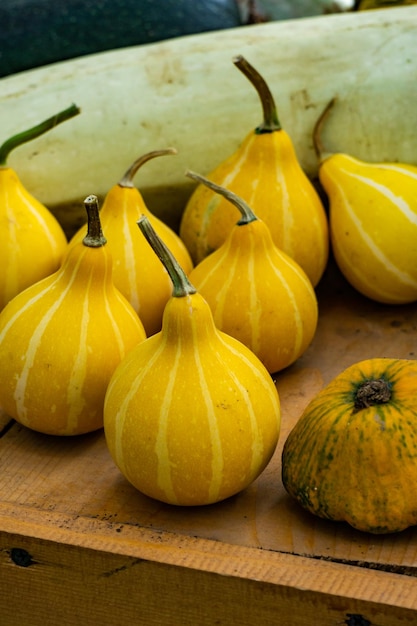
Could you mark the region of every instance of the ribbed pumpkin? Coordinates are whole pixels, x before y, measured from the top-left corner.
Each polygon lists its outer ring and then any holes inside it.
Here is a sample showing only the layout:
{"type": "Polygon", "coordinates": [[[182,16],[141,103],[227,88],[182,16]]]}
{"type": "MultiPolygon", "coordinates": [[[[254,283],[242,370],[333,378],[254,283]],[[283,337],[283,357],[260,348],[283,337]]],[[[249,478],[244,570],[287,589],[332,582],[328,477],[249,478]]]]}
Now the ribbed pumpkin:
{"type": "Polygon", "coordinates": [[[167,268],[173,280],[173,295],[165,307],[162,330],[132,350],[117,368],[109,384],[104,407],[104,424],[106,439],[111,455],[122,473],[138,490],[155,499],[175,505],[205,505],[222,500],[244,489],[264,470],[276,447],[280,424],[280,410],[278,392],[268,372],[254,354],[241,343],[216,329],[209,306],[201,295],[197,293],[176,261],[155,234],[146,218],[139,219],[140,227],[167,268]]]}
{"type": "Polygon", "coordinates": [[[7,166],[7,159],[12,150],[26,142],[30,141],[52,129],[58,124],[77,115],[81,111],[73,105],[67,109],[31,128],[13,136],[0,147],[0,228],[2,233],[0,251],[0,311],[16,295],[30,285],[56,271],[61,263],[67,247],[67,239],[59,223],[50,211],[25,188],[15,170],[7,166]]]}
{"type": "Polygon", "coordinates": [[[399,531],[417,523],[417,491],[413,488],[417,474],[417,361],[388,358],[375,358],[353,364],[340,374],[311,401],[289,435],[284,445],[282,460],[282,477],[285,488],[305,509],[323,518],[345,521],[357,529],[374,533],[387,533],[399,531]]]}
{"type": "Polygon", "coordinates": [[[309,346],[315,334],[318,318],[318,307],[315,292],[308,278],[298,264],[275,246],[268,227],[263,221],[259,220],[250,207],[238,196],[193,172],[188,172],[188,176],[212,189],[238,208],[241,218],[230,232],[225,242],[214,252],[199,263],[191,272],[189,276],[191,282],[210,305],[217,328],[234,337],[249,347],[271,373],[277,372],[295,362],[309,346]]]}
{"type": "Polygon", "coordinates": [[[331,244],[338,267],[351,285],[361,293],[371,299],[385,304],[402,304],[417,301],[417,166],[397,163],[367,163],[345,154],[326,155],[322,148],[319,134],[324,120],[333,105],[333,99],[319,119],[314,134],[316,149],[320,162],[319,175],[320,181],[329,198],[331,244]]]}
{"type": "Polygon", "coordinates": [[[20,423],[34,430],[53,435],[75,435],[102,428],[104,397],[110,377],[118,364],[128,351],[145,338],[144,329],[136,313],[129,303],[114,286],[112,278],[112,259],[105,245],[99,222],[97,197],[89,196],[85,202],[89,217],[88,231],[83,241],[69,251],[60,270],[29,287],[10,301],[0,314],[0,406],[20,423]]]}
{"type": "MultiPolygon", "coordinates": [[[[184,244],[174,231],[149,211],[140,192],[133,183],[134,176],[144,164],[155,157],[176,154],[176,150],[172,148],[148,152],[139,157],[129,168],[119,182],[110,189],[103,203],[100,213],[101,224],[108,240],[108,247],[112,254],[114,261],[113,277],[116,286],[130,302],[140,317],[148,337],[161,329],[163,309],[172,292],[172,283],[166,271],[138,230],[136,222],[141,215],[146,215],[159,235],[167,245],[186,272],[190,271],[193,265],[189,254],[184,244]]],[[[70,246],[83,239],[84,227],[71,238],[70,246]]]]}
{"type": "MultiPolygon", "coordinates": [[[[291,138],[281,126],[277,116],[275,102],[267,84],[258,73],[242,56],[235,58],[235,64],[257,89],[262,102],[264,117],[263,123],[248,135],[235,153],[206,176],[215,183],[230,190],[247,202],[257,216],[268,225],[275,244],[301,266],[315,287],[318,283],[327,264],[328,252],[328,227],[326,214],[316,191],[299,164],[291,138]]],[[[221,245],[239,218],[239,212],[225,200],[203,185],[198,185],[185,207],[180,226],[180,235],[196,264],[221,245]]]]}

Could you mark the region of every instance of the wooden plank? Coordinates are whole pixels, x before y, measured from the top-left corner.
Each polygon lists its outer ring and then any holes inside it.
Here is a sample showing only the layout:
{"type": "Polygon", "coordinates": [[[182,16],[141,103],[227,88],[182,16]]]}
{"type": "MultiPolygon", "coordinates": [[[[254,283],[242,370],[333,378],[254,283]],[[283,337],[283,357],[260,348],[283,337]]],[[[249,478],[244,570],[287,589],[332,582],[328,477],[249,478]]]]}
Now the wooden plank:
{"type": "Polygon", "coordinates": [[[274,624],[305,626],[348,623],[348,615],[361,615],[365,623],[381,626],[394,626],[415,623],[417,582],[414,578],[357,568],[266,551],[243,548],[200,539],[186,539],[139,529],[132,533],[130,542],[123,534],[111,538],[108,525],[96,521],[97,535],[66,531],[68,543],[62,541],[65,531],[55,531],[49,540],[6,533],[0,533],[0,601],[2,626],[27,623],[35,625],[49,623],[51,609],[57,624],[112,624],[116,623],[163,624],[274,624]],[[19,602],[24,597],[31,598],[29,603],[19,602]]]}
{"type": "Polygon", "coordinates": [[[13,426],[14,422],[0,407],[0,438],[5,435],[8,430],[13,426]]]}
{"type": "MultiPolygon", "coordinates": [[[[417,562],[417,539],[414,527],[398,535],[376,536],[358,532],[345,525],[318,519],[306,513],[286,495],[280,480],[280,447],[265,473],[246,491],[226,501],[212,506],[182,509],[162,504],[145,497],[128,484],[115,467],[108,453],[102,432],[77,439],[60,439],[39,435],[15,425],[1,443],[0,469],[2,476],[0,491],[2,504],[27,512],[33,512],[50,533],[51,514],[55,513],[74,518],[99,519],[117,526],[129,525],[164,530],[190,537],[196,536],[233,544],[355,563],[359,562],[395,571],[400,567],[414,567],[417,562]]],[[[284,408],[293,406],[288,399],[296,397],[296,403],[300,403],[299,396],[288,390],[288,398],[284,398],[284,408]]]]}

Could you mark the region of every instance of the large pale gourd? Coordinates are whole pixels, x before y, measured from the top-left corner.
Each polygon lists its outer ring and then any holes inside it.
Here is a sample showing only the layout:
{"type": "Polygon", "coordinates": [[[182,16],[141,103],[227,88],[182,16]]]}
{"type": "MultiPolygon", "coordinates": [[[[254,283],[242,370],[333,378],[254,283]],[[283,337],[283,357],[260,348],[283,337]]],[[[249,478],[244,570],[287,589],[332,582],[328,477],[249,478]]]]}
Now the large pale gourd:
{"type": "MultiPolygon", "coordinates": [[[[261,99],[264,115],[263,123],[248,135],[235,153],[211,172],[208,177],[211,181],[234,192],[249,204],[257,216],[267,224],[275,244],[301,266],[315,287],[319,281],[328,261],[328,229],[327,218],[319,196],[299,164],[291,139],[279,122],[273,97],[265,81],[243,57],[236,57],[235,64],[255,86],[261,99]]],[[[180,226],[180,235],[196,264],[221,245],[239,218],[239,212],[223,198],[203,185],[198,185],[185,207],[180,226]]]]}
{"type": "Polygon", "coordinates": [[[322,125],[333,104],[333,99],[326,108],[316,125],[314,135],[316,151],[320,160],[319,179],[329,198],[330,228],[331,243],[337,265],[350,284],[361,293],[371,299],[385,304],[402,304],[417,301],[417,167],[399,163],[368,163],[341,153],[328,155],[323,150],[320,139],[322,125]]]}
{"type": "Polygon", "coordinates": [[[417,492],[414,488],[417,476],[417,361],[389,358],[374,358],[353,364],[334,379],[309,403],[284,444],[282,460],[282,477],[285,488],[305,509],[323,518],[347,522],[356,529],[374,533],[387,533],[400,531],[417,523],[417,492]]]}
{"type": "Polygon", "coordinates": [[[103,402],[108,383],[114,370],[126,353],[145,338],[143,326],[131,305],[114,286],[112,278],[112,259],[105,245],[106,241],[102,234],[98,214],[97,197],[89,196],[85,202],[89,217],[88,231],[83,240],[69,251],[60,269],[50,276],[29,287],[10,301],[0,314],[0,406],[12,417],[25,426],[40,432],[55,435],[74,435],[93,431],[103,426],[103,402]]]}
{"type": "MultiPolygon", "coordinates": [[[[349,94],[350,123],[338,128],[338,140],[351,149],[358,142],[373,162],[381,153],[396,161],[414,163],[417,140],[417,110],[413,93],[417,71],[414,24],[417,18],[417,5],[377,11],[351,11],[340,14],[272,22],[194,36],[178,37],[158,43],[118,49],[104,54],[94,54],[10,76],[1,80],[0,105],[0,127],[7,128],[13,110],[13,120],[23,120],[35,102],[41,119],[48,116],[57,99],[82,102],[84,113],[77,122],[75,133],[68,124],[60,133],[50,133],[41,144],[41,153],[33,159],[29,145],[15,154],[17,170],[25,171],[25,179],[35,195],[52,207],[63,223],[68,213],[72,216],[67,228],[72,228],[82,213],[82,207],[77,211],[78,202],[93,189],[102,198],[108,192],[108,180],[117,181],[120,175],[120,164],[133,162],[136,156],[164,142],[180,149],[174,167],[161,171],[161,163],[149,169],[141,188],[154,212],[176,226],[191,187],[184,183],[184,171],[190,167],[206,175],[226,156],[234,151],[253,113],[254,100],[248,86],[229,60],[240,50],[245,56],[251,54],[273,89],[279,89],[283,117],[292,133],[298,157],[310,176],[315,176],[316,164],[309,140],[316,113],[332,93],[349,94]],[[72,155],[63,169],[56,153],[72,155]],[[105,149],[98,151],[92,138],[102,138],[105,149]],[[377,68],[372,67],[371,59],[378,59],[377,68]],[[376,99],[383,100],[383,106],[375,106],[376,99]]],[[[268,0],[276,5],[290,6],[289,1],[268,0]]]]}
{"type": "Polygon", "coordinates": [[[173,295],[165,307],[162,330],[132,350],[117,368],[109,384],[104,407],[104,425],[107,444],[114,461],[126,478],[139,490],[150,497],[175,505],[205,505],[222,500],[244,489],[264,470],[276,447],[280,424],[280,409],[278,393],[270,375],[256,356],[242,344],[215,327],[209,305],[190,283],[175,259],[157,236],[144,216],[138,223],[169,271],[174,284],[173,295]]]}
{"type": "MultiPolygon", "coordinates": [[[[158,234],[167,245],[187,273],[193,268],[191,258],[184,244],[174,231],[149,211],[140,192],[133,183],[133,178],[141,166],[151,159],[164,155],[176,154],[176,149],[168,148],[147,153],[137,159],[126,172],[120,181],[109,190],[100,211],[100,217],[103,229],[107,235],[108,245],[113,257],[114,265],[113,275],[115,284],[130,302],[138,314],[149,336],[160,330],[164,307],[172,293],[172,284],[168,274],[138,230],[136,223],[141,215],[146,215],[158,234]]],[[[70,241],[70,246],[82,239],[85,229],[80,229],[70,241]]]]}
{"type": "Polygon", "coordinates": [[[259,219],[243,200],[231,192],[192,172],[187,172],[190,177],[220,194],[241,211],[241,218],[230,232],[225,242],[214,252],[199,263],[189,275],[190,280],[210,305],[216,326],[221,330],[234,337],[249,347],[271,373],[278,372],[296,361],[308,347],[314,337],[318,319],[318,307],[315,292],[307,276],[298,264],[275,246],[267,225],[259,219]]]}
{"type": "Polygon", "coordinates": [[[0,260],[0,311],[16,295],[30,285],[51,274],[58,269],[67,248],[67,239],[60,224],[50,211],[25,188],[15,170],[7,165],[8,156],[13,149],[43,134],[62,122],[73,117],[79,113],[79,108],[73,105],[67,109],[31,128],[10,138],[0,148],[0,227],[1,233],[0,260]]]}

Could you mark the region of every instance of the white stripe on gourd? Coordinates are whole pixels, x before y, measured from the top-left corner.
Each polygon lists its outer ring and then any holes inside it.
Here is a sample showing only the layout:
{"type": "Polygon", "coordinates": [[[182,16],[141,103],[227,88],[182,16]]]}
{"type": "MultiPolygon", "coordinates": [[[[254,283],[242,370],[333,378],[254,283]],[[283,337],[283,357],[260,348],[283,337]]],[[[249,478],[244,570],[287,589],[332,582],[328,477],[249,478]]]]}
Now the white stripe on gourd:
{"type": "Polygon", "coordinates": [[[209,486],[208,497],[210,501],[215,501],[218,499],[222,483],[224,467],[224,453],[222,443],[219,432],[217,419],[212,397],[206,381],[204,369],[201,356],[199,352],[199,346],[198,337],[195,337],[194,348],[194,359],[201,393],[201,397],[206,408],[211,451],[212,453],[211,474],[212,478],[209,486]]]}
{"type": "MultiPolygon", "coordinates": [[[[127,470],[122,443],[122,437],[125,424],[128,414],[129,406],[136,395],[144,379],[149,372],[154,370],[158,359],[165,348],[166,341],[162,341],[155,348],[147,361],[137,373],[136,377],[129,386],[120,403],[114,419],[114,455],[115,461],[121,470],[123,474],[127,474],[127,470]]],[[[112,377],[107,390],[106,395],[111,396],[117,379],[112,377]]],[[[128,362],[127,357],[124,361],[125,366],[128,362]]],[[[151,338],[147,338],[149,343],[151,338]]]]}
{"type": "MultiPolygon", "coordinates": [[[[342,186],[338,185],[338,190],[343,202],[345,210],[356,230],[356,237],[363,240],[369,251],[381,265],[385,271],[394,275],[400,282],[417,290],[417,280],[408,273],[401,271],[390,259],[385,253],[385,251],[378,246],[373,238],[363,228],[363,224],[357,213],[349,202],[342,186]]],[[[371,179],[352,175],[356,179],[360,180],[377,191],[382,193],[394,203],[394,199],[397,199],[394,194],[381,185],[377,185],[371,179]]],[[[406,206],[409,213],[411,213],[409,205],[402,202],[400,203],[396,202],[395,205],[404,215],[406,206]]],[[[382,287],[382,293],[389,298],[389,291],[385,292],[382,287]]],[[[368,284],[366,277],[362,275],[361,277],[364,282],[368,284]]],[[[343,248],[339,248],[339,254],[343,254],[343,248]]],[[[415,220],[417,226],[417,214],[414,214],[415,220]]],[[[352,270],[355,274],[355,266],[352,264],[352,270]]],[[[336,185],[338,181],[334,181],[336,185]]]]}
{"type": "MultiPolygon", "coordinates": [[[[139,313],[141,304],[138,287],[138,280],[136,260],[136,252],[132,237],[130,225],[130,216],[123,205],[123,210],[120,211],[120,226],[123,233],[124,247],[122,251],[124,253],[123,260],[123,265],[116,256],[113,258],[115,266],[118,269],[119,264],[123,266],[130,289],[128,294],[128,298],[135,310],[139,313]]],[[[122,199],[126,202],[126,196],[122,199]]]]}
{"type": "MultiPolygon", "coordinates": [[[[27,408],[25,404],[25,397],[29,376],[36,364],[36,355],[41,341],[51,321],[70,291],[72,286],[76,271],[74,271],[72,278],[68,283],[67,287],[53,305],[49,307],[35,328],[29,340],[24,358],[22,370],[19,375],[16,375],[16,383],[14,396],[18,418],[20,422],[27,426],[29,423],[27,408]]],[[[48,283],[47,287],[40,293],[38,297],[33,298],[27,305],[22,307],[16,318],[20,317],[24,314],[30,315],[31,307],[31,302],[36,302],[40,299],[49,291],[51,283],[48,283]]],[[[3,335],[0,335],[0,344],[3,339],[3,335]]]]}
{"type": "MultiPolygon", "coordinates": [[[[397,207],[404,215],[408,219],[415,225],[417,225],[417,214],[411,210],[409,203],[400,196],[396,195],[393,190],[390,189],[384,185],[370,178],[344,170],[346,175],[356,179],[373,188],[397,207]]],[[[400,174],[409,175],[411,173],[397,167],[395,171],[400,174]]],[[[417,181],[417,171],[415,176],[409,176],[417,181]]],[[[383,169],[387,170],[390,168],[385,168],[383,169]]]]}

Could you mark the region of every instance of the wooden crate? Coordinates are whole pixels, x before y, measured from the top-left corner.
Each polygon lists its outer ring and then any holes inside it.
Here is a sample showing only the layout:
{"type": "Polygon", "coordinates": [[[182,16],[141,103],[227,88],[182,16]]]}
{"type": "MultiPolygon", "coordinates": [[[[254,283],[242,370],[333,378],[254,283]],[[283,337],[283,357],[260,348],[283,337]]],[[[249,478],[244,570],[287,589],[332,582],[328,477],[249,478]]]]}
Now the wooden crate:
{"type": "Polygon", "coordinates": [[[91,625],[175,625],[352,626],[400,626],[417,624],[417,533],[415,527],[394,535],[376,536],[354,530],[344,524],[321,520],[303,511],[284,491],[280,476],[280,460],[283,441],[311,397],[344,368],[361,359],[378,356],[415,358],[417,313],[415,305],[392,307],[374,304],[352,291],[331,263],[318,289],[320,320],[317,335],[309,350],[296,364],[278,376],[276,382],[282,402],[283,420],[280,444],[271,463],[255,483],[244,492],[221,503],[207,507],[179,508],[158,503],[137,492],[120,474],[109,455],[102,431],[75,438],[56,438],[31,432],[2,415],[2,436],[0,440],[0,626],[91,625]]]}
{"type": "MultiPolygon", "coordinates": [[[[274,458],[258,480],[239,495],[210,507],[178,508],[151,501],[129,485],[114,465],[101,432],[75,438],[55,438],[30,432],[0,412],[0,626],[215,626],[415,626],[417,622],[417,533],[415,527],[394,535],[376,536],[355,531],[344,524],[320,520],[302,510],[286,493],[280,479],[281,449],[287,435],[309,400],[340,371],[358,360],[377,356],[416,357],[416,305],[391,307],[374,304],[352,291],[331,263],[318,289],[320,317],[316,338],[304,357],[276,378],[283,411],[281,438],[274,458]]],[[[284,125],[294,139],[300,160],[310,175],[316,174],[317,162],[311,144],[311,126],[331,96],[338,95],[341,102],[337,119],[337,139],[329,149],[342,149],[366,160],[400,160],[415,162],[416,112],[415,33],[417,6],[249,27],[223,35],[212,34],[102,55],[1,80],[0,125],[11,135],[76,100],[84,112],[74,123],[62,125],[32,147],[26,144],[10,159],[33,194],[55,209],[68,231],[75,227],[74,215],[88,193],[102,195],[139,153],[171,144],[180,149],[176,167],[147,170],[147,195],[157,188],[161,217],[183,209],[182,185],[186,166],[205,173],[242,140],[242,132],[258,122],[259,102],[229,63],[232,56],[242,52],[262,71],[276,94],[284,125]],[[216,88],[225,63],[231,66],[227,88],[216,88]],[[216,128],[208,143],[200,142],[200,131],[216,128]],[[106,151],[95,143],[105,129],[106,151]],[[179,111],[184,117],[177,133],[179,111]]]]}

